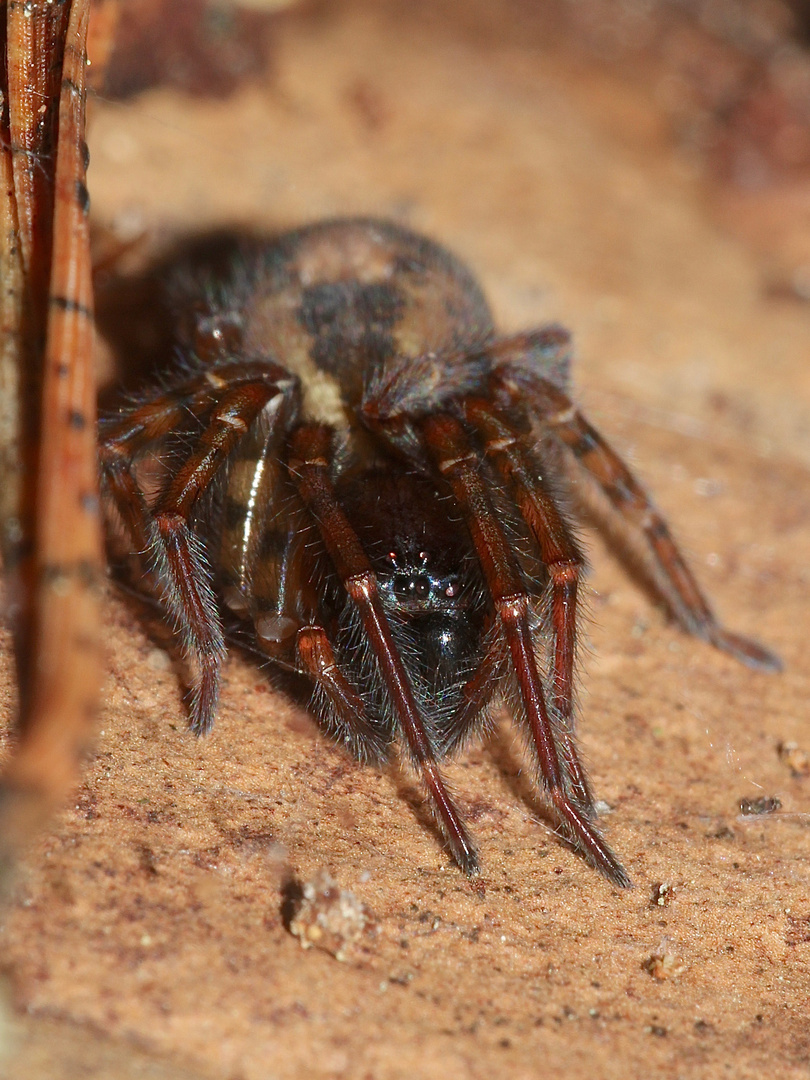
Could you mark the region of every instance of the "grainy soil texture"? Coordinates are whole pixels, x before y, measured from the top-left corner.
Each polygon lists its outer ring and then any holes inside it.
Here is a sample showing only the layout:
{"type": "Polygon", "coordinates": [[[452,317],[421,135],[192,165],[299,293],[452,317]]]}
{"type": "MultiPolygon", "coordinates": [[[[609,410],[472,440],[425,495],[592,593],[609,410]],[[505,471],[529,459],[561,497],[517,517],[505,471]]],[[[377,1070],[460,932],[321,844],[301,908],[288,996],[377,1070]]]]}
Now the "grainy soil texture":
{"type": "MultiPolygon", "coordinates": [[[[202,232],[274,232],[343,213],[386,216],[443,241],[475,270],[505,331],[561,321],[576,337],[575,385],[582,407],[652,489],[725,623],[775,648],[786,664],[782,675],[752,672],[666,623],[599,540],[586,533],[590,570],[579,737],[598,795],[607,805],[604,830],[636,883],[631,891],[614,890],[561,842],[546,822],[520,743],[504,715],[492,739],[464,751],[446,771],[482,849],[483,876],[471,883],[448,861],[408,771],[356,766],[249,656],[233,651],[227,662],[220,715],[210,738],[187,734],[181,681],[155,617],[111,583],[104,609],[107,673],[98,736],[71,803],[30,853],[1,929],[7,1004],[1,1074],[6,1078],[164,1077],[212,1080],[533,1078],[727,1077],[810,1077],[810,775],[810,667],[810,309],[799,294],[771,286],[810,235],[810,188],[794,185],[784,205],[793,227],[738,228],[758,207],[756,194],[717,186],[677,141],[649,78],[635,82],[538,25],[533,4],[334,1],[289,11],[273,30],[268,69],[220,100],[157,88],[125,103],[94,100],[89,132],[94,223],[116,235],[141,237],[127,258],[149,259],[202,232]],[[290,934],[284,908],[291,881],[308,882],[325,869],[367,909],[370,925],[341,961],[290,934]],[[740,799],[778,798],[773,813],[740,815],[740,799]]],[[[7,647],[1,696],[9,725],[13,711],[12,667],[7,647]]],[[[770,187],[767,212],[778,221],[779,191],[770,187]]]]}

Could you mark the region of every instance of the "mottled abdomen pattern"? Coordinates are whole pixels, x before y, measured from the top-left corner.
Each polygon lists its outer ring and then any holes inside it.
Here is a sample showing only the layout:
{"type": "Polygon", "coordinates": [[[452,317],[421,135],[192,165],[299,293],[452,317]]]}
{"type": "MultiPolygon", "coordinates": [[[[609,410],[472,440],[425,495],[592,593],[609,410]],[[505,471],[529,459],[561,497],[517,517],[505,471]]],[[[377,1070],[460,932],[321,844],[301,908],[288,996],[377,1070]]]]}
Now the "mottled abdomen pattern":
{"type": "MultiPolygon", "coordinates": [[[[448,367],[437,358],[454,357],[486,342],[493,330],[489,308],[477,282],[463,264],[439,244],[390,224],[365,219],[322,223],[286,235],[252,263],[233,298],[242,314],[242,346],[247,356],[271,356],[301,380],[307,417],[340,425],[353,423],[365,389],[387,368],[411,373],[410,385],[429,368],[424,358],[431,358],[444,375],[448,367]]],[[[446,398],[450,391],[434,376],[420,394],[427,400],[433,388],[446,398]]]]}

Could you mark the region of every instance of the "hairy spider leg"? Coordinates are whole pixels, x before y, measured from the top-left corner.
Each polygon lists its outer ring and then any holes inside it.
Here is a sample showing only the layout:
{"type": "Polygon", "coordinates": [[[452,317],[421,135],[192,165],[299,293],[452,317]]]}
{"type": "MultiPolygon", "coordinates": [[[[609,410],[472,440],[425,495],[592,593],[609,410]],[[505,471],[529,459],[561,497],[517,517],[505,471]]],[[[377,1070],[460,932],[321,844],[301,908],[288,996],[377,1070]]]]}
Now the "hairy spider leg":
{"type": "Polygon", "coordinates": [[[300,409],[299,392],[283,397],[267,431],[259,428],[244,441],[229,469],[223,506],[219,569],[226,606],[237,615],[251,620],[261,653],[280,665],[310,677],[325,697],[329,707],[321,711],[324,722],[357,760],[383,764],[388,747],[385,733],[369,719],[364,701],[339,667],[326,629],[319,620],[321,570],[317,548],[309,541],[315,525],[292,484],[286,459],[289,436],[296,426],[300,409]]]}
{"type": "Polygon", "coordinates": [[[250,378],[228,379],[229,365],[208,370],[202,377],[208,384],[196,392],[181,387],[161,404],[159,400],[145,404],[121,421],[121,432],[107,431],[102,450],[103,472],[115,497],[128,500],[118,506],[126,523],[136,529],[152,571],[158,583],[163,601],[182,639],[184,652],[195,664],[189,709],[191,730],[198,735],[211,730],[219,696],[220,671],[225,649],[222,627],[203,543],[190,527],[190,518],[199,499],[209,488],[225,462],[269,404],[298,384],[284,369],[270,363],[257,366],[250,378]],[[190,453],[171,477],[154,507],[148,508],[126,461],[126,449],[132,456],[169,429],[164,426],[171,415],[176,421],[182,413],[179,399],[205,418],[205,425],[190,453]],[[137,491],[137,509],[132,500],[137,491]]]}
{"type": "Polygon", "coordinates": [[[355,606],[379,667],[389,698],[399,721],[413,760],[420,769],[440,826],[454,859],[467,875],[478,874],[479,866],[475,846],[446,787],[417,706],[409,678],[394,641],[383,607],[374,572],[357,536],[338,502],[329,473],[333,452],[332,444],[333,432],[327,425],[309,424],[296,429],[290,441],[289,466],[301,497],[317,523],[323,542],[350,599],[355,606]]]}
{"type": "Polygon", "coordinates": [[[719,623],[676,544],[662,515],[628,467],[574,405],[569,396],[551,381],[528,369],[525,363],[530,333],[501,341],[497,349],[501,359],[491,379],[494,395],[510,404],[525,402],[528,394],[539,419],[597,483],[615,509],[630,526],[641,533],[658,572],[653,581],[660,599],[683,629],[725,651],[749,667],[771,671],[781,670],[781,661],[776,655],[753,640],[727,630],[719,623]]]}
{"type": "Polygon", "coordinates": [[[463,402],[465,418],[481,438],[486,455],[490,458],[512,496],[536,540],[551,580],[551,621],[553,636],[553,709],[559,728],[559,739],[571,796],[590,817],[595,814],[594,797],[574,742],[574,712],[573,707],[578,587],[585,562],[567,524],[532,461],[532,453],[513,426],[486,399],[470,398],[463,402]]]}
{"type": "Polygon", "coordinates": [[[265,438],[258,457],[252,454],[249,442],[240,449],[239,458],[230,469],[223,518],[220,571],[223,579],[225,604],[237,614],[252,620],[260,652],[277,664],[311,678],[329,706],[318,710],[326,727],[358,761],[382,765],[390,748],[387,733],[369,718],[366,703],[339,666],[326,626],[321,625],[319,585],[323,585],[323,567],[319,565],[319,546],[311,543],[315,523],[291,483],[287,461],[287,441],[295,424],[279,425],[280,431],[273,431],[265,438]],[[255,505],[258,521],[246,524],[252,508],[245,505],[244,490],[246,480],[250,485],[249,502],[255,505]],[[283,482],[279,476],[279,468],[284,470],[283,482]]]}
{"type": "Polygon", "coordinates": [[[333,716],[329,717],[339,739],[345,744],[356,759],[380,765],[386,760],[387,743],[384,735],[368,716],[365,703],[339,666],[325,628],[316,624],[303,626],[298,632],[296,642],[296,652],[301,670],[309,675],[323,691],[334,712],[333,716]]]}
{"type": "Polygon", "coordinates": [[[577,847],[606,878],[619,887],[632,885],[626,872],[577,801],[571,796],[561,753],[560,736],[548,713],[535,655],[529,618],[530,602],[480,473],[479,458],[460,421],[448,414],[438,414],[419,421],[425,443],[442,475],[446,477],[462,510],[494,603],[502,634],[510,656],[525,717],[531,732],[539,763],[541,776],[553,807],[577,847]]]}
{"type": "Polygon", "coordinates": [[[189,419],[203,420],[216,404],[216,395],[229,383],[262,376],[267,370],[266,365],[223,364],[219,368],[196,372],[173,386],[159,389],[154,397],[122,412],[119,417],[103,417],[99,423],[99,461],[103,489],[109,492],[139,553],[146,554],[150,541],[148,525],[150,511],[132,468],[135,462],[160,440],[186,425],[189,419]]]}

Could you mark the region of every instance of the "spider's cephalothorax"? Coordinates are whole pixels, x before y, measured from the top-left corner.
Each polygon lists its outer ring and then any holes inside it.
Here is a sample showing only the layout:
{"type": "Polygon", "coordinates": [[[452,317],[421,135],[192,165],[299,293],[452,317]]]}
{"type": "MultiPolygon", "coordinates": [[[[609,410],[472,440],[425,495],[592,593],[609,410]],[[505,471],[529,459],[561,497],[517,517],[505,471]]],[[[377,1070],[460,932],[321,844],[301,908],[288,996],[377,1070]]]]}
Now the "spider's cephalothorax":
{"type": "Polygon", "coordinates": [[[575,505],[584,486],[569,482],[572,469],[599,489],[638,547],[657,595],[680,625],[754,667],[776,669],[778,660],[757,644],[728,632],[717,622],[656,508],[623,463],[577,410],[568,393],[568,334],[555,325],[512,336],[497,336],[481,290],[464,266],[437,244],[391,224],[367,219],[325,222],[286,235],[234,269],[229,281],[200,288],[182,370],[101,426],[103,485],[149,569],[194,666],[191,729],[202,734],[213,724],[225,645],[219,600],[247,625],[265,655],[312,678],[318,712],[330,730],[361,760],[384,761],[393,741],[402,739],[419,771],[452,855],[467,873],[478,871],[476,848],[441,776],[439,760],[481,727],[492,700],[505,698],[532,744],[541,783],[565,836],[617,886],[630,881],[596,827],[594,799],[575,744],[573,706],[578,585],[584,563],[561,503],[575,505]],[[149,451],[163,460],[166,477],[155,495],[144,495],[137,461],[149,451]]]}

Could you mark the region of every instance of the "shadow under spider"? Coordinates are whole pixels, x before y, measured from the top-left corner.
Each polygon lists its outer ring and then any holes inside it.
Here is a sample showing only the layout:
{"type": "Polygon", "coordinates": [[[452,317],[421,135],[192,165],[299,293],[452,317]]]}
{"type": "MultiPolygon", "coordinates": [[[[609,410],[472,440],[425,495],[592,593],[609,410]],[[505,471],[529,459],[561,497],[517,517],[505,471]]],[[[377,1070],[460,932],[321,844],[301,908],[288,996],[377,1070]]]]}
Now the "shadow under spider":
{"type": "MultiPolygon", "coordinates": [[[[480,742],[475,744],[495,765],[507,791],[528,811],[532,822],[546,829],[546,833],[538,831],[538,848],[552,839],[576,854],[578,850],[560,830],[551,811],[538,787],[534,773],[521,746],[519,734],[508,720],[497,719],[491,732],[483,736],[480,742]]],[[[382,770],[395,782],[397,797],[407,804],[418,824],[438,840],[444,849],[443,837],[411,767],[399,750],[395,748],[392,758],[382,770]]],[[[454,786],[455,795],[465,812],[465,819],[473,823],[477,817],[473,809],[477,800],[497,798],[497,791],[489,790],[485,793],[472,788],[454,786]]],[[[488,862],[485,852],[482,861],[482,874],[486,879],[488,862]]],[[[494,830],[499,836],[504,834],[503,825],[495,824],[494,830]]],[[[449,760],[456,762],[463,760],[463,752],[449,760]]]]}
{"type": "Polygon", "coordinates": [[[189,303],[195,282],[226,279],[237,260],[248,261],[275,238],[273,233],[257,233],[235,228],[216,230],[179,238],[164,252],[133,272],[118,271],[115,255],[95,272],[95,314],[98,330],[111,348],[116,361],[115,381],[101,391],[100,404],[102,411],[114,408],[123,396],[155,382],[175,361],[186,318],[193,316],[189,303]]]}

